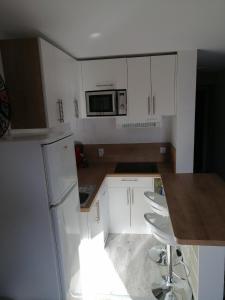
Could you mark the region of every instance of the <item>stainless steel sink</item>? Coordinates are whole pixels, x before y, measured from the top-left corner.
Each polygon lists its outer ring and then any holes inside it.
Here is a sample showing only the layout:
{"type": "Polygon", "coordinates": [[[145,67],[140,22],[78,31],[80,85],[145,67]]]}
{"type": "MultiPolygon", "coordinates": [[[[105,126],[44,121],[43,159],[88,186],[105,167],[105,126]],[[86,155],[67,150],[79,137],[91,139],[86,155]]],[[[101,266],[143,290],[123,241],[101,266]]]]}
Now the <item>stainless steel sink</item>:
{"type": "Polygon", "coordinates": [[[83,186],[80,186],[79,189],[80,205],[82,207],[84,207],[86,203],[87,203],[94,192],[96,188],[96,186],[94,185],[87,185],[83,186]]]}

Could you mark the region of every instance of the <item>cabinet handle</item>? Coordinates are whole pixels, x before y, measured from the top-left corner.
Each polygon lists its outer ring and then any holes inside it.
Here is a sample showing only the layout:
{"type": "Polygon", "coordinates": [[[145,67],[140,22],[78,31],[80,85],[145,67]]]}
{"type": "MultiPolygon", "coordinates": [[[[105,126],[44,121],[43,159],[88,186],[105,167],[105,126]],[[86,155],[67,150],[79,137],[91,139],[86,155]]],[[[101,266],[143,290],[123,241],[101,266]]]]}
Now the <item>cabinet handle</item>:
{"type": "Polygon", "coordinates": [[[59,111],[59,119],[58,119],[60,123],[63,123],[64,121],[64,116],[63,107],[63,103],[61,99],[60,98],[57,102],[59,111]]]}
{"type": "Polygon", "coordinates": [[[132,204],[134,204],[134,189],[132,187],[132,204]]]}
{"type": "Polygon", "coordinates": [[[115,85],[113,84],[96,84],[96,87],[109,87],[107,86],[112,87],[115,85]]]}
{"type": "Polygon", "coordinates": [[[100,221],[100,214],[99,201],[97,201],[96,204],[96,211],[97,213],[96,220],[98,224],[100,221]]]}
{"type": "Polygon", "coordinates": [[[129,197],[129,194],[130,188],[127,188],[127,204],[128,206],[130,201],[129,200],[130,195],[129,197]]]}
{"type": "Polygon", "coordinates": [[[148,96],[148,114],[149,116],[151,111],[150,104],[150,96],[148,96]]]}
{"type": "Polygon", "coordinates": [[[155,96],[153,96],[153,114],[155,114],[155,96]]]}
{"type": "Polygon", "coordinates": [[[74,99],[74,103],[75,117],[78,118],[79,118],[79,111],[78,100],[76,99],[74,99]]]}
{"type": "Polygon", "coordinates": [[[127,182],[138,181],[138,179],[136,178],[132,179],[121,179],[121,181],[127,182]]]}

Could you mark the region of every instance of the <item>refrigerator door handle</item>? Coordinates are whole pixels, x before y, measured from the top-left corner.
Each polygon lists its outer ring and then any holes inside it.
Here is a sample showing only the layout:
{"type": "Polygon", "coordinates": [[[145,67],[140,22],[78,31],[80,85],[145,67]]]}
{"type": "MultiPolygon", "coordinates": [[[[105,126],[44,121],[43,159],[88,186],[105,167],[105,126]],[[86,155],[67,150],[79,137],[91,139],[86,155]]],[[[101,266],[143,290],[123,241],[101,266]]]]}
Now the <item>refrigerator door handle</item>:
{"type": "Polygon", "coordinates": [[[51,203],[50,208],[54,208],[59,206],[63,204],[66,200],[68,195],[71,191],[73,189],[77,186],[77,181],[76,183],[72,185],[70,189],[64,196],[61,200],[61,201],[56,204],[52,204],[51,203]]]}

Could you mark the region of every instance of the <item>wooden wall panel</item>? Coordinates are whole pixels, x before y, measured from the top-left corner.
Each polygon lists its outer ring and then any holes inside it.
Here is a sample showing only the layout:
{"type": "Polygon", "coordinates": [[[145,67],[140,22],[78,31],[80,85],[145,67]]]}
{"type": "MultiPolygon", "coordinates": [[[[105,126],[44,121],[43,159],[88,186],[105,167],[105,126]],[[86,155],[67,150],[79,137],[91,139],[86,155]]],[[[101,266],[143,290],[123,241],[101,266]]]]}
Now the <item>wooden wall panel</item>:
{"type": "Polygon", "coordinates": [[[42,128],[46,128],[46,123],[44,103],[42,82],[40,62],[39,54],[38,41],[35,37],[27,39],[5,40],[0,42],[0,47],[2,58],[6,83],[8,89],[11,107],[12,109],[12,118],[11,127],[17,129],[42,128]]]}

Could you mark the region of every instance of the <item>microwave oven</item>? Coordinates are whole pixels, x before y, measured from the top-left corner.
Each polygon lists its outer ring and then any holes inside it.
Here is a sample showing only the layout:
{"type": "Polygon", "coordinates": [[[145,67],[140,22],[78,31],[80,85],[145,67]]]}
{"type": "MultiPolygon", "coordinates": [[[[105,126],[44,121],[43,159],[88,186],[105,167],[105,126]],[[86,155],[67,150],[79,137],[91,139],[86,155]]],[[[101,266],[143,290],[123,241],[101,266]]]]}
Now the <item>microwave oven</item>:
{"type": "Polygon", "coordinates": [[[87,116],[91,117],[94,116],[120,116],[127,115],[127,91],[125,90],[104,90],[100,91],[86,91],[85,95],[86,97],[86,108],[87,116]]]}

